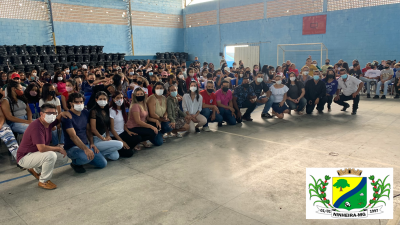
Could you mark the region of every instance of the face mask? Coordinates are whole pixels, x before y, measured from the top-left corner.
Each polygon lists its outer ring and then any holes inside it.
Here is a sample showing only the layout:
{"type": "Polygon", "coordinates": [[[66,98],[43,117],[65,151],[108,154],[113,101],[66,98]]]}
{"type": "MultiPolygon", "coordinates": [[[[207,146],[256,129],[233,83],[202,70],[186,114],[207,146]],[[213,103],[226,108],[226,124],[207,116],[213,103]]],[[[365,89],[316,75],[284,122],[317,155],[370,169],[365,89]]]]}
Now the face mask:
{"type": "Polygon", "coordinates": [[[296,79],[296,77],[290,77],[291,82],[292,81],[295,81],[296,79]]]}
{"type": "Polygon", "coordinates": [[[156,95],[161,95],[165,92],[164,91],[163,89],[158,89],[154,92],[156,92],[156,95]]]}
{"type": "Polygon", "coordinates": [[[319,75],[315,75],[313,76],[314,80],[319,80],[320,76],[319,78],[319,75]]]}
{"type": "Polygon", "coordinates": [[[324,63],[327,65],[329,65],[329,62],[324,63]]]}
{"type": "Polygon", "coordinates": [[[173,91],[175,92],[170,92],[170,94],[172,97],[176,97],[177,95],[177,91],[173,91]]]}
{"type": "Polygon", "coordinates": [[[258,72],[260,70],[258,69],[254,69],[254,71],[258,72]]]}
{"type": "Polygon", "coordinates": [[[311,65],[317,66],[317,64],[313,64],[311,65]]]}
{"type": "Polygon", "coordinates": [[[64,71],[67,73],[68,73],[71,71],[69,70],[64,71]]]}
{"type": "Polygon", "coordinates": [[[138,85],[142,85],[144,83],[142,81],[138,81],[137,83],[138,85]]]}
{"type": "Polygon", "coordinates": [[[149,72],[149,76],[152,76],[153,74],[153,72],[149,72]]]}
{"type": "Polygon", "coordinates": [[[102,107],[103,107],[107,105],[107,101],[105,100],[101,100],[97,101],[98,105],[102,107]]]}
{"type": "Polygon", "coordinates": [[[24,94],[22,90],[20,90],[16,89],[15,92],[18,96],[22,96],[24,94]]]}
{"type": "Polygon", "coordinates": [[[192,77],[194,76],[194,73],[192,73],[188,74],[192,77]]]}
{"type": "Polygon", "coordinates": [[[82,104],[74,104],[74,110],[78,111],[79,112],[83,110],[84,109],[84,105],[82,104]]]}
{"type": "Polygon", "coordinates": [[[37,96],[37,92],[33,91],[28,92],[30,93],[30,95],[34,97],[37,96]]]}
{"type": "Polygon", "coordinates": [[[166,83],[168,78],[162,78],[162,82],[165,83],[166,83]]]}
{"type": "Polygon", "coordinates": [[[136,96],[137,101],[140,102],[144,101],[145,97],[146,96],[136,96]]]}
{"type": "Polygon", "coordinates": [[[309,71],[305,71],[304,70],[303,75],[308,75],[309,73],[309,71]]]}
{"type": "Polygon", "coordinates": [[[132,79],[132,82],[137,83],[137,79],[132,79]]]}
{"type": "Polygon", "coordinates": [[[49,91],[49,94],[53,96],[55,95],[55,91],[49,91]]]}
{"type": "Polygon", "coordinates": [[[268,75],[269,79],[273,79],[273,75],[268,75]]]}
{"type": "Polygon", "coordinates": [[[243,74],[240,74],[240,77],[243,77],[243,74]]]}
{"type": "Polygon", "coordinates": [[[33,76],[36,76],[38,74],[36,73],[32,73],[33,76]]]}
{"type": "Polygon", "coordinates": [[[197,89],[197,87],[190,87],[190,91],[193,92],[195,92],[197,89]]]}
{"type": "Polygon", "coordinates": [[[276,81],[276,84],[281,84],[282,82],[283,81],[280,80],[276,81]]]}
{"type": "Polygon", "coordinates": [[[68,92],[69,92],[73,91],[73,87],[68,87],[67,85],[66,90],[68,92]]]}
{"type": "Polygon", "coordinates": [[[245,88],[248,88],[249,86],[249,84],[247,83],[245,84],[243,84],[244,89],[245,88]]]}
{"type": "Polygon", "coordinates": [[[385,69],[389,69],[388,65],[386,68],[385,66],[385,69]]]}
{"type": "Polygon", "coordinates": [[[115,104],[118,106],[122,106],[123,102],[123,99],[119,99],[121,100],[115,101],[115,104]]]}
{"type": "Polygon", "coordinates": [[[175,79],[173,82],[172,80],[172,84],[176,84],[176,83],[175,79]]]}
{"type": "Polygon", "coordinates": [[[50,78],[46,78],[46,80],[45,78],[46,82],[50,82],[50,78]]]}
{"type": "Polygon", "coordinates": [[[260,83],[263,81],[263,78],[257,78],[257,82],[260,83]]]}
{"type": "Polygon", "coordinates": [[[55,115],[51,115],[45,114],[45,118],[44,119],[46,123],[50,124],[55,121],[57,116],[55,115]]]}
{"type": "Polygon", "coordinates": [[[184,75],[180,75],[178,76],[180,79],[184,79],[184,75]]]}
{"type": "Polygon", "coordinates": [[[133,72],[129,72],[129,75],[133,75],[135,73],[133,72]]]}
{"type": "Polygon", "coordinates": [[[233,65],[234,70],[236,67],[236,65],[233,65]]]}
{"type": "Polygon", "coordinates": [[[342,79],[345,79],[349,76],[346,74],[342,75],[341,74],[342,79]]]}
{"type": "Polygon", "coordinates": [[[334,77],[334,75],[327,75],[328,80],[329,79],[333,79],[334,77]]]}
{"type": "Polygon", "coordinates": [[[226,92],[230,89],[228,87],[224,87],[222,88],[223,92],[226,92]]]}
{"type": "Polygon", "coordinates": [[[61,81],[64,79],[62,77],[58,77],[58,80],[61,81]]]}
{"type": "Polygon", "coordinates": [[[88,81],[91,85],[94,81],[95,80],[88,80],[88,81]]]}
{"type": "Polygon", "coordinates": [[[208,94],[209,93],[211,93],[215,90],[213,89],[207,89],[208,94]]]}
{"type": "Polygon", "coordinates": [[[2,81],[7,81],[7,79],[2,79],[2,81]]]}

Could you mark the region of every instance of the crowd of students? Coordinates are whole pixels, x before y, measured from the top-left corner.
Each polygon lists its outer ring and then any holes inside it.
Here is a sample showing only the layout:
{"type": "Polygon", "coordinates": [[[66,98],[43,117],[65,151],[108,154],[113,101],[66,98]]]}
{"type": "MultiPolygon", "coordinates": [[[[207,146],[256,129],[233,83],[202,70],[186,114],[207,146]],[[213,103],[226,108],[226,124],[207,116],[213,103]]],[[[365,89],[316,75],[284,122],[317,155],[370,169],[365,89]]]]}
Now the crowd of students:
{"type": "Polygon", "coordinates": [[[103,169],[107,164],[107,160],[117,160],[121,157],[131,157],[136,151],[154,146],[160,146],[172,137],[182,138],[185,132],[209,131],[208,122],[216,122],[219,128],[225,122],[229,125],[253,120],[251,116],[256,107],[263,106],[261,118],[284,118],[284,114],[294,111],[301,115],[304,111],[310,115],[316,107],[318,113],[323,113],[325,105],[330,112],[333,101],[342,107],[342,112],[351,106],[346,101],[353,100],[352,115],[356,115],[360,98],[365,83],[368,98],[373,81],[377,84],[375,98],[379,95],[383,83],[383,99],[386,95],[388,87],[393,81],[397,99],[400,93],[400,64],[390,61],[368,63],[363,70],[355,59],[351,68],[341,60],[332,67],[328,58],[321,68],[309,57],[300,71],[289,61],[278,67],[264,65],[261,70],[259,65],[245,67],[242,61],[229,68],[223,59],[220,64],[221,69],[215,69],[214,63],[200,63],[197,58],[187,69],[185,63],[155,64],[148,61],[146,65],[131,64],[123,68],[115,65],[107,68],[82,66],[78,68],[76,64],[69,68],[60,68],[53,75],[44,70],[39,72],[34,70],[26,74],[20,71],[0,72],[3,87],[0,93],[2,97],[0,115],[0,137],[7,146],[20,167],[27,169],[39,182],[39,186],[46,189],[53,189],[57,186],[50,181],[54,167],[65,164],[68,158],[72,159],[71,167],[78,173],[85,173],[84,164],[90,164],[103,169]],[[13,134],[24,134],[19,146],[13,134]],[[31,112],[31,105],[40,107],[40,111],[31,112]],[[242,108],[246,110],[244,114],[240,113],[242,108]]]}

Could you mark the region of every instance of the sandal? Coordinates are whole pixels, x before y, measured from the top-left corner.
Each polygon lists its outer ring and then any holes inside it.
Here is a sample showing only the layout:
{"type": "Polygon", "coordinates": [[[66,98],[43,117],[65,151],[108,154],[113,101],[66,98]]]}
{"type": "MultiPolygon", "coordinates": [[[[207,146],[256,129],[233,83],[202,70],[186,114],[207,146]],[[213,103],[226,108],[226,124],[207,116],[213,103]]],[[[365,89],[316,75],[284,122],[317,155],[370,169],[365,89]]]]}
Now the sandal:
{"type": "Polygon", "coordinates": [[[141,146],[139,144],[135,146],[134,149],[134,150],[138,151],[142,150],[141,146]]]}
{"type": "Polygon", "coordinates": [[[146,142],[144,142],[142,143],[143,147],[147,148],[151,148],[152,146],[146,142]]]}

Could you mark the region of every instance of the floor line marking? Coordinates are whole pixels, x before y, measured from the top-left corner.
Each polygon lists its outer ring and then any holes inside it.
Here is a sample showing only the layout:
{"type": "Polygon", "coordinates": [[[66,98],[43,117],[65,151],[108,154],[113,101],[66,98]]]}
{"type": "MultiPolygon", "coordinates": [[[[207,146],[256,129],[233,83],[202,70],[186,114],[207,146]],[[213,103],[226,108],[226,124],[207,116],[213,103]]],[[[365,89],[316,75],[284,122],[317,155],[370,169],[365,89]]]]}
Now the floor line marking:
{"type": "MultiPolygon", "coordinates": [[[[218,130],[214,130],[214,131],[228,134],[252,139],[270,143],[275,144],[283,145],[286,146],[293,147],[293,146],[289,144],[276,142],[262,139],[258,138],[254,138],[254,137],[237,134],[223,131],[218,130]]],[[[365,159],[361,159],[356,157],[351,156],[347,156],[345,157],[355,159],[357,160],[366,162],[371,163],[375,163],[380,164],[385,166],[389,166],[395,168],[400,168],[400,166],[393,165],[385,163],[369,160],[365,159]]],[[[321,153],[327,154],[327,152],[315,149],[302,147],[298,147],[298,148],[312,151],[316,152],[321,153]]]]}

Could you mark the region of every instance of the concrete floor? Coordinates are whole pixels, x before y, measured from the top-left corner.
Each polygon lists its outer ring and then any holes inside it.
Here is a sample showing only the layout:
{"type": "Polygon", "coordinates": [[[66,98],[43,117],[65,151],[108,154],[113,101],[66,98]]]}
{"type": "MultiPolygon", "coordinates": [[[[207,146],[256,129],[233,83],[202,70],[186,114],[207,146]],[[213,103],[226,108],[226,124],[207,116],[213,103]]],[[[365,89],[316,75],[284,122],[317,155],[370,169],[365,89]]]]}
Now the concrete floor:
{"type": "MultiPolygon", "coordinates": [[[[38,188],[36,179],[30,176],[0,184],[0,224],[139,224],[190,224],[194,225],[205,224],[227,225],[262,224],[284,225],[297,224],[339,224],[337,220],[305,220],[305,167],[394,167],[394,195],[400,194],[400,179],[397,175],[400,171],[398,162],[399,146],[396,142],[400,129],[400,101],[392,99],[376,100],[362,98],[357,116],[351,116],[349,112],[340,112],[340,107],[333,104],[333,112],[321,115],[287,116],[282,120],[274,119],[264,120],[260,118],[260,108],[252,115],[255,121],[233,126],[227,126],[217,129],[216,124],[209,125],[214,131],[209,133],[191,134],[181,139],[171,138],[164,146],[141,151],[132,158],[109,163],[105,169],[99,170],[86,165],[87,174],[75,174],[69,165],[56,169],[52,181],[59,186],[56,190],[50,191],[38,188]],[[331,151],[339,154],[331,157],[331,151]]],[[[0,181],[25,175],[28,173],[10,165],[9,158],[2,156],[0,160],[0,181]]],[[[341,220],[340,225],[351,224],[387,224],[388,220],[341,220]]],[[[400,202],[399,198],[395,198],[394,210],[400,202]]]]}

